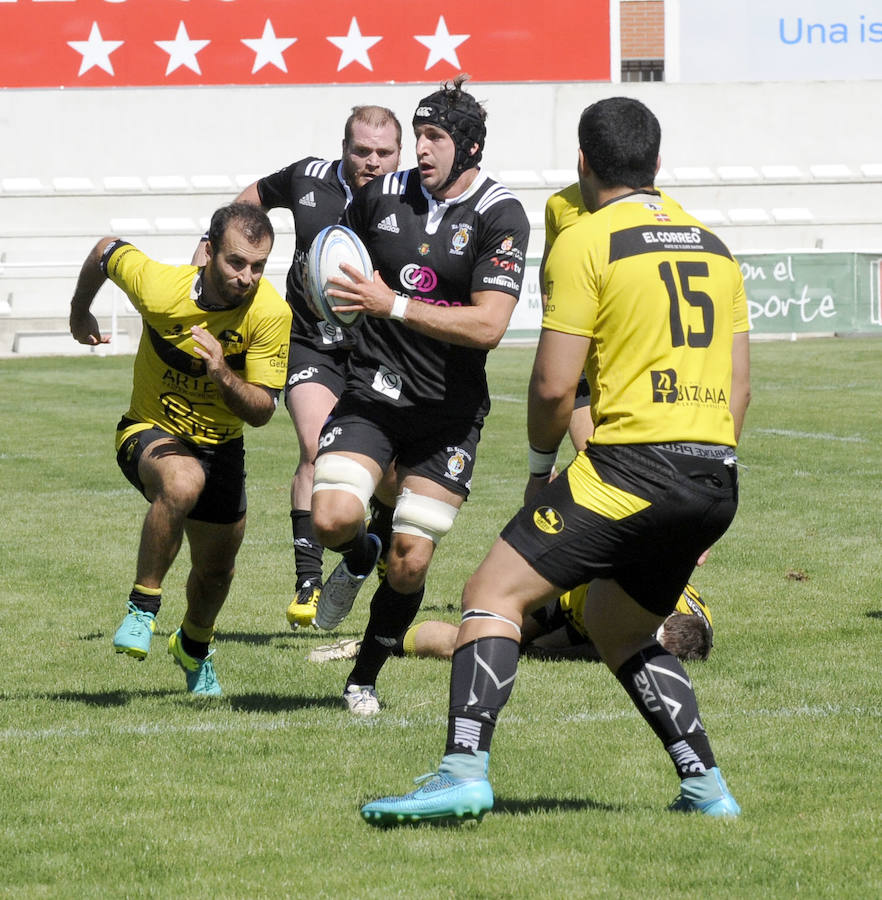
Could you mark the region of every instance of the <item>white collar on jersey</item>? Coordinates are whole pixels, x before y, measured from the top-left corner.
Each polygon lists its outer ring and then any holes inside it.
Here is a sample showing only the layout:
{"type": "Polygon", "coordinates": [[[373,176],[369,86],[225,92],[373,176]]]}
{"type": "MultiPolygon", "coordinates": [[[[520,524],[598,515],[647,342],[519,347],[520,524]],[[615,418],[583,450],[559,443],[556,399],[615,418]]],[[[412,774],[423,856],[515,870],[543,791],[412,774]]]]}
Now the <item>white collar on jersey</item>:
{"type": "Polygon", "coordinates": [[[344,209],[346,209],[352,201],[353,195],[351,188],[344,178],[343,169],[343,163],[342,158],[338,165],[336,173],[337,177],[344,189],[346,198],[344,209]]]}
{"type": "Polygon", "coordinates": [[[425,230],[427,234],[435,234],[446,211],[450,206],[463,202],[473,196],[487,179],[487,175],[479,169],[477,176],[469,187],[459,196],[439,201],[425,189],[421,182],[420,188],[428,203],[429,209],[425,230]]]}

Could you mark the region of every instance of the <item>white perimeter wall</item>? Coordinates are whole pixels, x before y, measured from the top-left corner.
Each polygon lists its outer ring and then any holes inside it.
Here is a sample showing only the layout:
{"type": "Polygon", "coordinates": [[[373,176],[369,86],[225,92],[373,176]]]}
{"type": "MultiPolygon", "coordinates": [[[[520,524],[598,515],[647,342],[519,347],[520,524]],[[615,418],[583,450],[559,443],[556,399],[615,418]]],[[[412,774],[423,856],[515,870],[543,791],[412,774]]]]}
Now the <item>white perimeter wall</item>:
{"type": "MultiPolygon", "coordinates": [[[[307,154],[334,157],[339,149],[343,122],[353,104],[376,103],[393,107],[406,126],[419,99],[438,85],[56,90],[0,90],[0,177],[102,176],[213,173],[267,173],[307,154]]],[[[846,163],[854,166],[882,160],[882,81],[706,85],[668,84],[475,84],[472,89],[489,111],[485,165],[490,171],[575,167],[577,119],[581,110],[594,100],[617,94],[635,96],[647,103],[662,121],[662,166],[846,163]]],[[[413,165],[413,146],[405,137],[404,164],[413,165]]]]}

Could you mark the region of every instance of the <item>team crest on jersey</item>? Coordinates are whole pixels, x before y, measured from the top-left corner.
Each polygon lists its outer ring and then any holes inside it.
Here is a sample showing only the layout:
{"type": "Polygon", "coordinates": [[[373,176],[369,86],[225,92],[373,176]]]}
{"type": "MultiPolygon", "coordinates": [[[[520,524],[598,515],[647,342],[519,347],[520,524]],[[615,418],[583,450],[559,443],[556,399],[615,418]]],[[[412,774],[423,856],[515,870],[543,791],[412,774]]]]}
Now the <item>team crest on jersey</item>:
{"type": "Polygon", "coordinates": [[[558,534],[563,530],[564,524],[563,519],[555,509],[547,506],[543,506],[536,509],[533,514],[533,519],[534,523],[539,530],[547,534],[558,534]]]}
{"type": "Polygon", "coordinates": [[[659,222],[665,223],[669,223],[671,220],[667,214],[663,212],[659,212],[654,215],[655,220],[659,222]]]}
{"type": "Polygon", "coordinates": [[[514,241],[513,236],[510,235],[503,239],[500,245],[499,252],[503,253],[507,253],[511,251],[514,245],[514,241]]]}
{"type": "Polygon", "coordinates": [[[471,225],[465,223],[454,226],[456,230],[451,240],[452,248],[449,252],[455,255],[461,255],[469,242],[471,233],[471,225]]]}
{"type": "Polygon", "coordinates": [[[418,247],[418,253],[422,256],[427,255],[430,251],[430,244],[426,242],[422,242],[418,247]]]}

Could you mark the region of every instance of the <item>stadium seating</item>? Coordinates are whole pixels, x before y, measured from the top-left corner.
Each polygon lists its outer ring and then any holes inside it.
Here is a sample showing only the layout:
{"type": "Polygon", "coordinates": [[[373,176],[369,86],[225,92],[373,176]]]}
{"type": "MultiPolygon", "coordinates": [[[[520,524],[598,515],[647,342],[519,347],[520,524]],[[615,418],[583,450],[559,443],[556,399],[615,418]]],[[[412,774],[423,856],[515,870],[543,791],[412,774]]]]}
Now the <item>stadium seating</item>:
{"type": "MultiPolygon", "coordinates": [[[[81,262],[99,237],[109,233],[132,239],[151,256],[171,262],[187,262],[212,212],[258,178],[257,174],[202,172],[108,174],[99,178],[63,172],[10,175],[0,178],[0,354],[80,351],[59,349],[66,335],[69,300],[81,262]]],[[[702,221],[714,228],[735,252],[771,250],[878,249],[882,244],[882,163],[846,164],[827,161],[793,162],[727,161],[666,167],[659,172],[656,183],[702,221]]],[[[575,169],[502,169],[492,174],[514,191],[524,204],[531,227],[530,258],[536,264],[544,243],[544,204],[550,194],[575,181],[575,169]]],[[[278,235],[267,274],[281,291],[293,248],[293,219],[287,210],[274,210],[270,216],[278,235]]],[[[141,325],[126,301],[109,287],[102,290],[94,307],[102,323],[113,316],[129,347],[137,340],[141,325]]]]}

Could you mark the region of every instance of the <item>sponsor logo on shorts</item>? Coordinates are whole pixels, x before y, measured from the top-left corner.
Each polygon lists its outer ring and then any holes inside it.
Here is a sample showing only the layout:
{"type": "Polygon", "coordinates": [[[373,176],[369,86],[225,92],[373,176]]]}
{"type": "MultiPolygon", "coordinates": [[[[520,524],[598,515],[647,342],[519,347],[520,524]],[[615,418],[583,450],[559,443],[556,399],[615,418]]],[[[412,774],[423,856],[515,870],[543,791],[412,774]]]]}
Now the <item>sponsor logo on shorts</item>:
{"type": "Polygon", "coordinates": [[[319,370],[315,366],[310,366],[300,371],[291,374],[288,379],[288,386],[290,387],[300,382],[309,380],[318,374],[319,370]]]}
{"type": "Polygon", "coordinates": [[[555,509],[551,507],[545,506],[536,509],[533,514],[533,519],[534,523],[539,530],[547,534],[558,534],[563,530],[564,524],[563,519],[555,509]]]}
{"type": "Polygon", "coordinates": [[[400,398],[403,382],[402,376],[383,365],[379,365],[373,379],[372,388],[379,393],[391,399],[396,400],[400,398]]]}
{"type": "Polygon", "coordinates": [[[342,429],[338,426],[334,426],[323,434],[318,441],[318,448],[320,449],[328,447],[334,442],[336,438],[342,434],[342,429]]]}
{"type": "Polygon", "coordinates": [[[445,475],[456,482],[465,469],[467,462],[470,462],[472,458],[462,447],[455,446],[453,447],[448,447],[447,451],[450,455],[447,461],[447,471],[445,475]]]}

